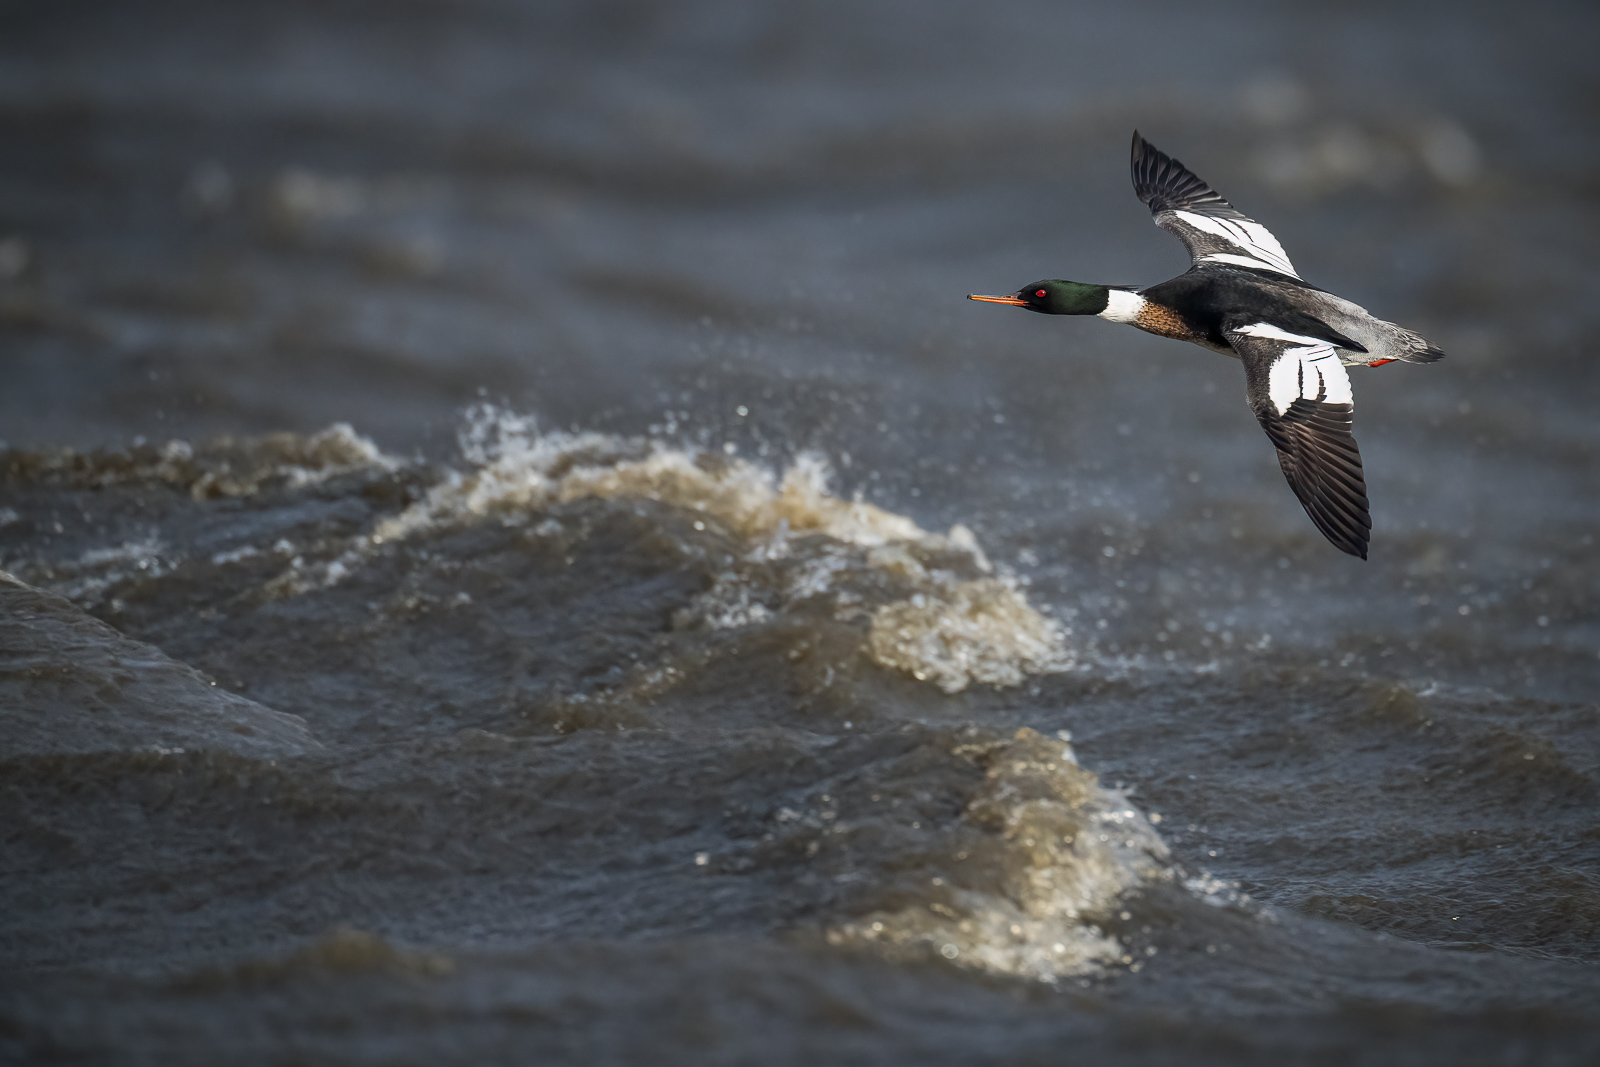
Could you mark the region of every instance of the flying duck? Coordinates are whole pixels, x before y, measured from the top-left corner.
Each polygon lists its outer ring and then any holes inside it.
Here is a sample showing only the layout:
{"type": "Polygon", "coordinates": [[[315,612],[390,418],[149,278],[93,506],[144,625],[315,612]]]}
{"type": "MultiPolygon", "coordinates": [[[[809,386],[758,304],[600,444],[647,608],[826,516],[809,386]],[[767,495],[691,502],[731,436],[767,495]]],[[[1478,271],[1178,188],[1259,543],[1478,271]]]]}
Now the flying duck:
{"type": "Polygon", "coordinates": [[[1437,362],[1445,353],[1418,334],[1372,316],[1363,307],[1302,281],[1278,240],[1262,225],[1242,214],[1185,166],[1147,142],[1135,131],[1132,142],[1131,172],[1136,195],[1152,212],[1154,223],[1180,239],[1192,256],[1192,268],[1176,278],[1142,289],[1047,279],[1025,286],[1010,296],[969,295],[969,299],[1017,306],[1049,315],[1094,315],[1239,358],[1244,366],[1248,402],[1275,448],[1288,483],[1316,527],[1339,550],[1366,559],[1371,525],[1360,456],[1353,434],[1352,389],[1344,367],[1437,362]]]}

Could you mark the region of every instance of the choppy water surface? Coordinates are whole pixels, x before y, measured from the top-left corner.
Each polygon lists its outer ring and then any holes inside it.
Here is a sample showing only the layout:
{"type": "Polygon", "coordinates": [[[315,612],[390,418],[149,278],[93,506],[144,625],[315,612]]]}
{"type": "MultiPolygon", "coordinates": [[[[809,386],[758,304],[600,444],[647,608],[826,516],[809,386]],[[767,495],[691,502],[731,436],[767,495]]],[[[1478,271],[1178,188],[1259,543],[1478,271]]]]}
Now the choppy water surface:
{"type": "Polygon", "coordinates": [[[0,1057],[97,1061],[1011,1063],[1096,1055],[1126,1062],[1590,1063],[1600,1056],[1600,641],[1596,390],[1595,16],[1585,8],[1295,14],[1250,7],[1094,10],[1008,4],[977,20],[955,5],[717,5],[435,4],[13,9],[0,42],[0,571],[0,1057]],[[959,300],[1045,276],[1150,283],[1184,264],[1126,187],[1126,139],[1134,124],[1275,230],[1307,276],[1437,340],[1448,362],[1353,373],[1375,525],[1370,563],[1340,557],[1294,505],[1229,360],[1093,321],[1043,319],[959,300]],[[1194,52],[1254,57],[1217,69],[1194,52]]]}

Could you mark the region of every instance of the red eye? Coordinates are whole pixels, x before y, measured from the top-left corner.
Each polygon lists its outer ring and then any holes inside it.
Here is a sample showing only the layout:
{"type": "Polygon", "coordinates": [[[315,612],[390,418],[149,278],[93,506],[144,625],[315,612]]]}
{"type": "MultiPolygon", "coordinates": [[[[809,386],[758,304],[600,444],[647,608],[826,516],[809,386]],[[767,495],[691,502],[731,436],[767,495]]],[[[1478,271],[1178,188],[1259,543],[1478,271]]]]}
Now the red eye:
{"type": "Polygon", "coordinates": [[[1036,290],[1035,296],[1041,298],[1045,297],[1047,294],[1046,290],[1042,289],[1036,290]]]}

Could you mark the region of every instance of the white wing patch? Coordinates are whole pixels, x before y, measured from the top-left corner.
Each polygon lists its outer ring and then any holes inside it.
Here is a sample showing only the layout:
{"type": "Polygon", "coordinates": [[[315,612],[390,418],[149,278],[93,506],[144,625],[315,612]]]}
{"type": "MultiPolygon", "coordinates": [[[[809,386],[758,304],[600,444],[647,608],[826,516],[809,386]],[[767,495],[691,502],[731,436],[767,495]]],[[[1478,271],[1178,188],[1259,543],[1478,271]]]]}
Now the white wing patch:
{"type": "Polygon", "coordinates": [[[1353,395],[1348,377],[1333,345],[1315,338],[1293,334],[1265,322],[1239,328],[1234,332],[1291,343],[1274,359],[1269,372],[1269,397],[1278,415],[1284,415],[1295,401],[1302,399],[1331,404],[1353,404],[1353,395]]]}
{"type": "Polygon", "coordinates": [[[1282,246],[1266,227],[1253,220],[1228,218],[1178,210],[1170,213],[1186,226],[1222,239],[1235,247],[1237,252],[1207,252],[1197,257],[1197,262],[1223,262],[1252,267],[1262,267],[1294,277],[1299,277],[1282,246]]]}
{"type": "Polygon", "coordinates": [[[1286,271],[1279,267],[1273,266],[1266,261],[1256,256],[1237,255],[1225,253],[1207,253],[1196,257],[1195,263],[1222,263],[1258,269],[1265,268],[1299,277],[1292,271],[1286,271]]]}

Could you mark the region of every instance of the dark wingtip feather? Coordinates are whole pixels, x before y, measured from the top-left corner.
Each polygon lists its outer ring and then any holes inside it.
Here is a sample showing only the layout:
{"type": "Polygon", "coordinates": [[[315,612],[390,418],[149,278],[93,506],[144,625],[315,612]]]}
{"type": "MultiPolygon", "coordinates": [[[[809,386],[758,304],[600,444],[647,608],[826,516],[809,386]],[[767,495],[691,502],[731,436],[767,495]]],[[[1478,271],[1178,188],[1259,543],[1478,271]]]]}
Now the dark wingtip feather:
{"type": "Polygon", "coordinates": [[[1135,163],[1143,160],[1151,156],[1163,156],[1164,154],[1141,135],[1136,128],[1133,132],[1132,145],[1132,156],[1135,163]]]}
{"type": "Polygon", "coordinates": [[[1332,502],[1311,495],[1291,478],[1290,484],[1307,515],[1324,538],[1337,549],[1366,561],[1371,532],[1358,523],[1352,524],[1349,515],[1337,513],[1332,502]]]}
{"type": "Polygon", "coordinates": [[[1178,160],[1160,150],[1135,131],[1132,144],[1130,171],[1136,196],[1157,216],[1168,209],[1189,210],[1222,217],[1245,218],[1233,206],[1178,160]]]}
{"type": "Polygon", "coordinates": [[[1370,539],[1370,512],[1360,457],[1353,438],[1349,435],[1350,411],[1348,405],[1325,405],[1301,399],[1294,402],[1284,414],[1263,410],[1257,416],[1277,450],[1279,462],[1286,481],[1313,524],[1335,548],[1365,560],[1370,539]]]}
{"type": "Polygon", "coordinates": [[[1130,162],[1130,173],[1136,194],[1154,213],[1166,207],[1163,191],[1163,179],[1167,177],[1168,164],[1173,161],[1134,130],[1130,162]]]}

